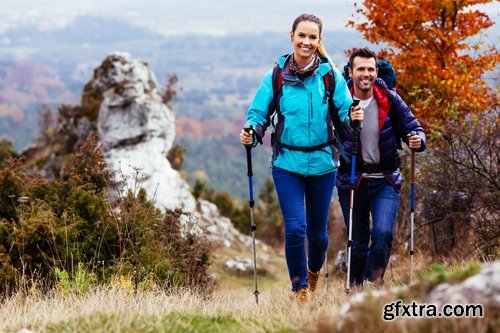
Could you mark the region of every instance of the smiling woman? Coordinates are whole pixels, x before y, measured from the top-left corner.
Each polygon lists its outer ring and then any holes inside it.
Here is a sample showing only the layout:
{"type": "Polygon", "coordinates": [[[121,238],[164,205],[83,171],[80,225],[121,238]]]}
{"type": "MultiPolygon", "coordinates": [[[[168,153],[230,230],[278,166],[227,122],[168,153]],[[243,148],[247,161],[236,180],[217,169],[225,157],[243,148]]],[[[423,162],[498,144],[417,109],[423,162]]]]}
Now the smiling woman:
{"type": "Polygon", "coordinates": [[[334,101],[341,122],[348,122],[348,110],[352,102],[346,83],[339,71],[334,67],[322,45],[322,21],[316,16],[309,14],[302,14],[294,20],[290,34],[293,53],[280,57],[275,67],[266,73],[248,110],[246,124],[240,134],[240,142],[248,147],[256,146],[257,142],[262,143],[263,136],[275,113],[278,119],[271,140],[273,148],[272,161],[272,175],[284,220],[285,232],[285,254],[292,291],[300,303],[308,302],[308,292],[315,292],[328,245],[327,226],[330,203],[332,196],[336,170],[336,163],[334,159],[332,118],[334,101]],[[327,89],[326,82],[333,82],[328,86],[335,90],[327,89]],[[308,247],[306,252],[306,234],[308,247]]]}
{"type": "Polygon", "coordinates": [[[292,65],[297,65],[294,69],[297,71],[305,68],[314,60],[318,58],[314,57],[321,39],[320,37],[321,33],[321,25],[311,21],[302,21],[297,24],[297,19],[290,34],[294,51],[294,55],[292,65]]]}

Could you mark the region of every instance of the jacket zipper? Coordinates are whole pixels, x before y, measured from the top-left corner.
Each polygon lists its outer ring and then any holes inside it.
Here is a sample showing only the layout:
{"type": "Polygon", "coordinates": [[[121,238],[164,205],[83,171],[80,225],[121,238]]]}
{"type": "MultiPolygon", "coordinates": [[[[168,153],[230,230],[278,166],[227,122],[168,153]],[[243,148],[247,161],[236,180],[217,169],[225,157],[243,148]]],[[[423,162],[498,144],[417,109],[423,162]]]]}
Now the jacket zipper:
{"type": "Polygon", "coordinates": [[[311,144],[311,128],[314,116],[313,110],[312,93],[313,92],[309,92],[309,99],[310,111],[309,128],[309,144],[311,144]]]}
{"type": "Polygon", "coordinates": [[[309,94],[310,110],[310,114],[312,120],[314,118],[313,109],[312,96],[312,92],[310,92],[309,94]]]}

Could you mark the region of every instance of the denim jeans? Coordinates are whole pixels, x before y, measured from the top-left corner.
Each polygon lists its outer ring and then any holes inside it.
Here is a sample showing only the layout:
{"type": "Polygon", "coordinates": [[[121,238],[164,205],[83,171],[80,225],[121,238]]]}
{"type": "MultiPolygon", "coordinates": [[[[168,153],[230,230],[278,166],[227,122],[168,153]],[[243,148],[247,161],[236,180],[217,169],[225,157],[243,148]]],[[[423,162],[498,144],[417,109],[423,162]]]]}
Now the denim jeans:
{"type": "MultiPolygon", "coordinates": [[[[385,271],[389,261],[393,237],[393,228],[399,204],[399,193],[385,178],[380,179],[363,179],[354,194],[353,217],[350,280],[351,284],[361,285],[365,279],[382,285],[385,271]],[[370,213],[372,218],[372,224],[370,230],[370,213]]],[[[350,190],[339,190],[338,195],[348,233],[349,226],[350,202],[350,190]]]]}
{"type": "Polygon", "coordinates": [[[314,272],[319,271],[323,265],[328,244],[327,228],[329,211],[335,179],[335,172],[325,174],[317,176],[304,176],[273,166],[272,173],[278,198],[284,221],[285,231],[285,256],[293,291],[308,286],[307,277],[307,267],[314,272]],[[306,255],[305,240],[306,234],[308,243],[306,255]]]}

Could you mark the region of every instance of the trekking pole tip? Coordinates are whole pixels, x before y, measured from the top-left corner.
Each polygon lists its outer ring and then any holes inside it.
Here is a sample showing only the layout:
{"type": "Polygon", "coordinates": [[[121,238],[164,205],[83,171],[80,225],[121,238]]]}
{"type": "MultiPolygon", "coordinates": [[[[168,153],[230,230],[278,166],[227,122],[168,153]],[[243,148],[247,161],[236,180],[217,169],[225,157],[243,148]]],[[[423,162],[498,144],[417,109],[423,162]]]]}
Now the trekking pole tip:
{"type": "Polygon", "coordinates": [[[258,295],[261,293],[256,289],[253,293],[255,297],[256,303],[257,304],[259,303],[258,299],[258,295]]]}

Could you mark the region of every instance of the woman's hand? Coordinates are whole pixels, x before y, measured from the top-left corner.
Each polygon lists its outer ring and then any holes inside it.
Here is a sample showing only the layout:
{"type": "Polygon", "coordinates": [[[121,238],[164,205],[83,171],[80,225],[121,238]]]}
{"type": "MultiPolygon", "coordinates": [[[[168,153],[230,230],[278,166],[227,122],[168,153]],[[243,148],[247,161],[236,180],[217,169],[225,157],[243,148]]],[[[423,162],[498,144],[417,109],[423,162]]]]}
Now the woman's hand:
{"type": "Polygon", "coordinates": [[[248,132],[244,129],[242,129],[239,136],[240,140],[240,144],[241,143],[244,145],[252,145],[253,143],[253,131],[251,128],[248,132]]]}

